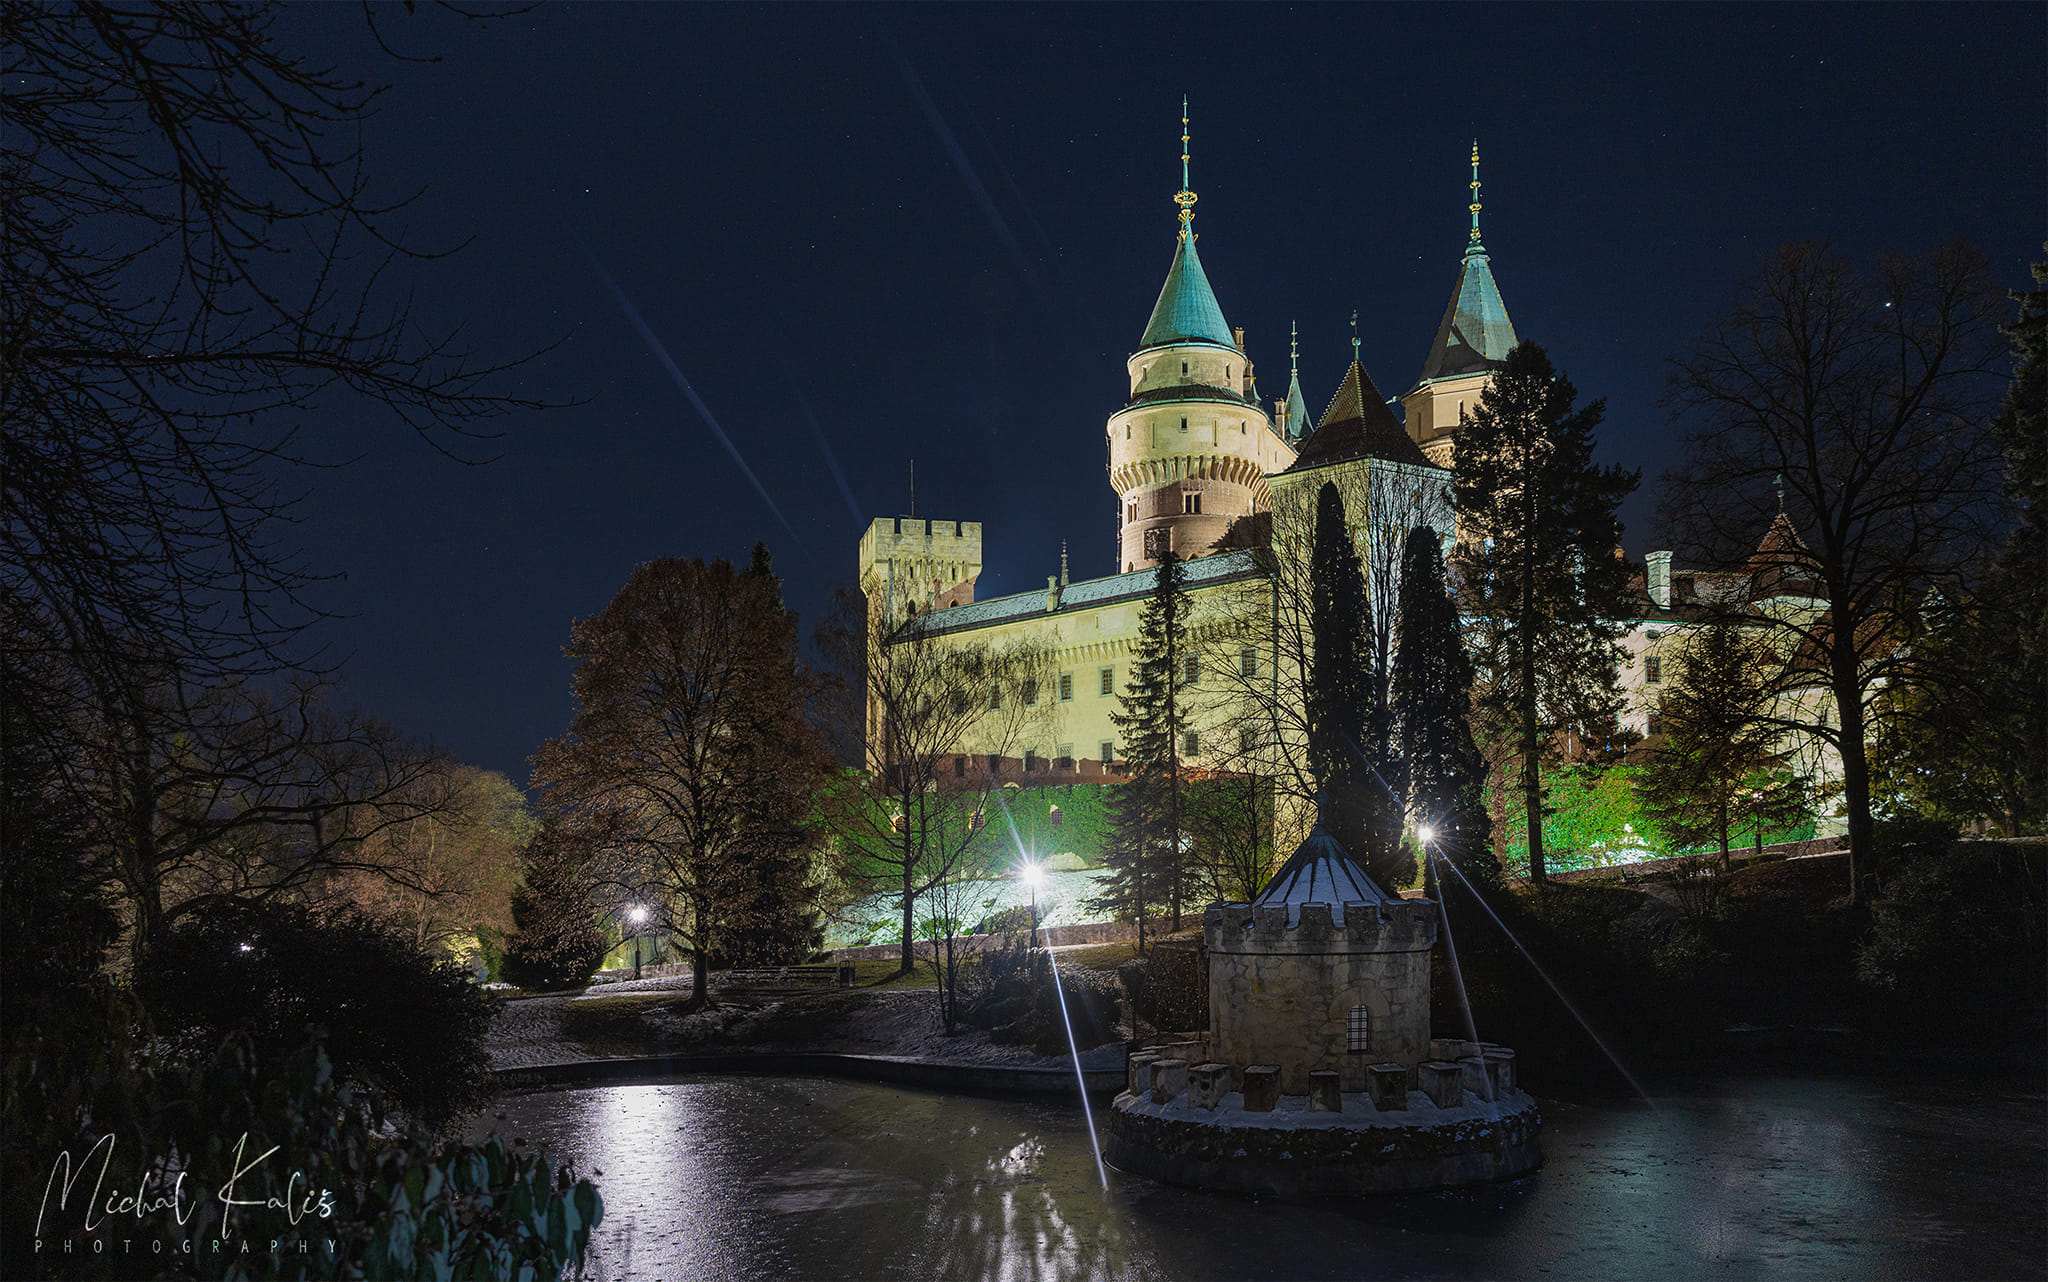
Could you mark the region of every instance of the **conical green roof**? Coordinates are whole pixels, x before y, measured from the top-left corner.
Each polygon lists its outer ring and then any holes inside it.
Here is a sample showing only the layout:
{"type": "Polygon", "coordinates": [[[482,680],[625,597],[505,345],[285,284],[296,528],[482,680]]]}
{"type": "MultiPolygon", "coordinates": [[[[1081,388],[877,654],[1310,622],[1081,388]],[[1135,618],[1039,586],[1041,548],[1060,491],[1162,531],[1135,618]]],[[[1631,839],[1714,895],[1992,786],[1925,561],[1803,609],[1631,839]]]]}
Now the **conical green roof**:
{"type": "Polygon", "coordinates": [[[1298,441],[1311,429],[1311,424],[1297,371],[1292,377],[1286,402],[1288,439],[1298,441]]]}
{"type": "Polygon", "coordinates": [[[1141,341],[1140,348],[1190,340],[1205,341],[1230,346],[1235,344],[1198,257],[1192,233],[1180,236],[1174,259],[1141,341]]]}
{"type": "Polygon", "coordinates": [[[1486,371],[1502,362],[1518,341],[1482,246],[1475,241],[1464,256],[1457,288],[1444,315],[1421,375],[1421,382],[1486,371]]]}

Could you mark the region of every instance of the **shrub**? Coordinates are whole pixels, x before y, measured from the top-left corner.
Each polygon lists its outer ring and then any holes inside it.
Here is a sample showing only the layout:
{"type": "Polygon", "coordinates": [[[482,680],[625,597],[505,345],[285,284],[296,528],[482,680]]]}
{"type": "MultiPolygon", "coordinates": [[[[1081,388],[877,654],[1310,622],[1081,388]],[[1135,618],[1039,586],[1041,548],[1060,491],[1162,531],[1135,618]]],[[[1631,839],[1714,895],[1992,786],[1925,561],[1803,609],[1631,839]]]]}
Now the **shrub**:
{"type": "Polygon", "coordinates": [[[515,930],[506,942],[500,969],[505,981],[524,989],[577,986],[587,983],[607,952],[607,943],[598,930],[589,904],[587,887],[571,861],[551,851],[529,863],[526,881],[513,895],[511,909],[515,930]]]}
{"type": "Polygon", "coordinates": [[[1892,871],[1871,903],[1871,929],[1856,951],[1857,976],[1875,987],[1970,990],[1984,996],[2018,983],[2039,1002],[2039,978],[2048,960],[2044,946],[2044,869],[2048,869],[2048,847],[1991,842],[1938,844],[1935,830],[1922,830],[1891,850],[1892,871]]]}
{"type": "Polygon", "coordinates": [[[213,1046],[231,1031],[246,1030],[261,1061],[279,1065],[305,1043],[310,1028],[324,1029],[328,1053],[344,1079],[387,1096],[389,1102],[426,1128],[440,1129],[483,1102],[489,1070],[483,1044],[496,1004],[462,969],[424,950],[386,925],[353,912],[322,920],[300,906],[227,901],[187,915],[149,955],[139,975],[138,994],[164,1034],[181,1035],[188,1046],[213,1046]]]}

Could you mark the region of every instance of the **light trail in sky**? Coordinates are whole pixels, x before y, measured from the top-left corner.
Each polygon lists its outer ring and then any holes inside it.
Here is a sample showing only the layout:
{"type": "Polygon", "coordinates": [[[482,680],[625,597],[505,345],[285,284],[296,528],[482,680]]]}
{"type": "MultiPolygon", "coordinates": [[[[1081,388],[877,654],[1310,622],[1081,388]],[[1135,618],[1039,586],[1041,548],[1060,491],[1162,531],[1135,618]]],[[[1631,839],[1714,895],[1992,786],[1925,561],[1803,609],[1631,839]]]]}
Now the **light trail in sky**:
{"type": "Polygon", "coordinates": [[[1056,315],[1057,311],[1038,273],[1033,272],[1020,243],[961,146],[956,135],[915,70],[901,45],[878,19],[877,24],[881,40],[897,70],[904,80],[934,133],[980,209],[1011,256],[1031,291],[1049,315],[1056,315]]]}
{"type": "Polygon", "coordinates": [[[768,508],[808,557],[811,552],[771,497],[758,477],[659,339],[592,249],[572,229],[568,229],[606,287],[647,345],[768,508]]]}
{"type": "Polygon", "coordinates": [[[798,403],[845,501],[856,531],[865,530],[866,521],[840,465],[811,406],[792,376],[789,380],[790,389],[798,403]]]}

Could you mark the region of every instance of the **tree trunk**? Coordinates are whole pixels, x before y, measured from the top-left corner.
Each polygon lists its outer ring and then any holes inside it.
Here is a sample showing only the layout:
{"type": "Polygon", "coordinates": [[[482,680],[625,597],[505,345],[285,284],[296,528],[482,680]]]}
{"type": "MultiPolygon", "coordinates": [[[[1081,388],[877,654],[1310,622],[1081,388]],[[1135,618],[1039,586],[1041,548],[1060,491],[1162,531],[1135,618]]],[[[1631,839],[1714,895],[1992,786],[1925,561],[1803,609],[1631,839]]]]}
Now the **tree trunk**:
{"type": "Polygon", "coordinates": [[[1840,723],[1839,754],[1841,760],[1848,842],[1851,905],[1861,905],[1866,899],[1866,881],[1874,862],[1874,826],[1870,808],[1870,787],[1863,720],[1862,690],[1854,675],[1854,655],[1837,654],[1835,662],[1835,693],[1840,723]],[[1845,659],[1848,672],[1844,680],[1845,659]]]}
{"type": "Polygon", "coordinates": [[[692,942],[692,994],[691,1001],[694,1006],[706,1003],[708,990],[708,955],[701,938],[694,938],[692,942]]]}
{"type": "MultiPolygon", "coordinates": [[[[1530,881],[1538,883],[1545,882],[1542,821],[1542,788],[1535,711],[1532,684],[1524,684],[1526,701],[1521,740],[1521,760],[1522,788],[1524,794],[1530,881]]],[[[1525,673],[1534,665],[1525,661],[1525,673]]]]}
{"type": "Polygon", "coordinates": [[[1718,807],[1718,833],[1721,856],[1721,870],[1725,874],[1732,869],[1732,859],[1729,843],[1729,808],[1725,801],[1718,807]]]}
{"type": "Polygon", "coordinates": [[[899,974],[908,975],[913,972],[915,963],[914,954],[913,918],[914,900],[912,892],[914,879],[913,868],[906,850],[903,868],[902,892],[901,947],[899,974]]]}

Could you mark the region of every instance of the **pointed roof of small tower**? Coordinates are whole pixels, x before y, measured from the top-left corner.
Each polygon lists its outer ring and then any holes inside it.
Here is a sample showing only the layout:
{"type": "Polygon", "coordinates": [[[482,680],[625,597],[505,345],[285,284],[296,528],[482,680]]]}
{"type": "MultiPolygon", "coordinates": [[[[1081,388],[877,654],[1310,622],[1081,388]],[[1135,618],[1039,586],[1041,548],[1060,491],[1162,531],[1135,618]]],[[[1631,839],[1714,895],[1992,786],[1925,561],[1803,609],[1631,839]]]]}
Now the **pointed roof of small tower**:
{"type": "Polygon", "coordinates": [[[1189,340],[1236,345],[1198,257],[1191,221],[1197,197],[1189,185],[1189,143],[1187,101],[1183,99],[1182,186],[1173,199],[1179,210],[1180,229],[1174,258],[1140,344],[1141,348],[1189,340]]]}
{"type": "Polygon", "coordinates": [[[1360,361],[1354,360],[1312,434],[1307,437],[1288,473],[1364,457],[1372,457],[1430,467],[1427,457],[1401,426],[1360,361]]]}
{"type": "Polygon", "coordinates": [[[1780,510],[1744,568],[1751,580],[1751,598],[1758,600],[1790,595],[1819,596],[1824,590],[1818,579],[1820,567],[1788,516],[1780,510]]]}
{"type": "Polygon", "coordinates": [[[1253,903],[1254,907],[1283,904],[1287,907],[1289,928],[1299,925],[1301,904],[1315,902],[1331,904],[1333,923],[1344,924],[1344,903],[1382,904],[1395,900],[1352,859],[1336,839],[1328,834],[1319,818],[1311,833],[1275,874],[1253,903]]]}
{"type": "Polygon", "coordinates": [[[1487,371],[1498,366],[1518,341],[1490,267],[1489,258],[1480,238],[1479,211],[1478,147],[1475,139],[1471,155],[1471,227],[1457,285],[1430,350],[1421,375],[1420,382],[1487,371]]]}
{"type": "Polygon", "coordinates": [[[1291,321],[1290,326],[1290,349],[1291,379],[1286,401],[1286,419],[1288,440],[1297,442],[1307,433],[1310,427],[1306,400],[1301,389],[1298,370],[1298,332],[1291,321]]]}

